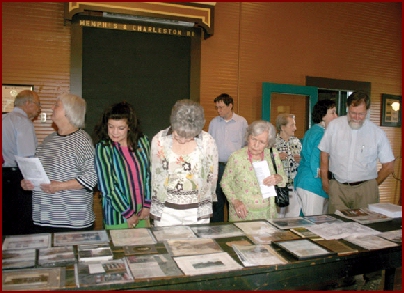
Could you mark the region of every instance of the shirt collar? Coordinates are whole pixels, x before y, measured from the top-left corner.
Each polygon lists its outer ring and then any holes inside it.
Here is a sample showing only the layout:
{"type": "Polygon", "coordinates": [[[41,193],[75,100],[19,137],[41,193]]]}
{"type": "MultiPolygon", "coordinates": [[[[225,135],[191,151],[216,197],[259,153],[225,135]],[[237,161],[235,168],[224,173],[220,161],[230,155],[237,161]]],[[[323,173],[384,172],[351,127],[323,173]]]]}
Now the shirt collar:
{"type": "Polygon", "coordinates": [[[15,112],[21,114],[26,117],[28,118],[28,116],[26,112],[22,109],[18,107],[14,107],[13,112],[15,112]]]}

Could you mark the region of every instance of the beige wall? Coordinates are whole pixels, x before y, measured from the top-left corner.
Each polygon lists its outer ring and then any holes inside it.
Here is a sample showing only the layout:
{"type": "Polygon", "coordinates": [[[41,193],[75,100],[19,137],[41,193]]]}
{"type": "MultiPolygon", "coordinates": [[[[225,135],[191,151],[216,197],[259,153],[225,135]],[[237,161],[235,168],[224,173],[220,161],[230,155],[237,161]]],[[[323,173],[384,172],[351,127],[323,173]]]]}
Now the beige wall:
{"type": "MultiPolygon", "coordinates": [[[[215,9],[215,31],[213,36],[202,41],[201,80],[201,103],[205,110],[207,122],[215,116],[213,99],[222,92],[227,92],[235,98],[235,111],[245,117],[249,123],[261,117],[261,82],[269,82],[305,85],[305,76],[311,76],[371,82],[371,121],[380,124],[380,102],[382,93],[402,95],[402,56],[401,3],[365,2],[323,3],[319,2],[303,3],[261,2],[257,3],[241,2],[217,2],[215,9]]],[[[2,2],[2,83],[21,84],[33,84],[40,93],[43,111],[49,114],[56,94],[70,89],[70,25],[65,26],[63,18],[64,2],[2,2]]],[[[396,171],[401,179],[401,165],[402,133],[401,128],[383,127],[392,143],[394,153],[397,158],[396,171]]],[[[382,201],[397,202],[400,194],[400,182],[390,176],[380,188],[382,201]]],[[[35,121],[35,127],[40,141],[52,131],[51,122],[42,123],[35,121]]]]}

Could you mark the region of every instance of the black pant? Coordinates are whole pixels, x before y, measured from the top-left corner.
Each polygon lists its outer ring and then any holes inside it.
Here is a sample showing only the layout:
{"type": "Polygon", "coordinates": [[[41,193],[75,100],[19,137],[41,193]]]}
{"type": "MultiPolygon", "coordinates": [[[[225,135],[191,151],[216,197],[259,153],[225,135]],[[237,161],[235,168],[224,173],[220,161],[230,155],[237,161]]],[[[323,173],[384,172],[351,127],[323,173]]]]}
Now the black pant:
{"type": "Polygon", "coordinates": [[[216,191],[217,198],[217,202],[213,202],[213,216],[211,217],[210,222],[224,222],[224,209],[225,205],[229,205],[228,204],[227,198],[226,198],[220,185],[221,180],[224,172],[225,167],[225,163],[219,163],[218,177],[216,191]]]}
{"type": "Polygon", "coordinates": [[[95,223],[92,224],[92,225],[86,228],[78,229],[69,228],[53,227],[44,226],[34,225],[34,232],[37,233],[53,233],[70,232],[89,231],[93,231],[95,226],[95,223]]]}
{"type": "Polygon", "coordinates": [[[30,234],[34,233],[34,227],[32,217],[32,191],[26,191],[21,188],[21,181],[23,177],[18,167],[3,167],[2,170],[2,235],[13,235],[30,234]]]}

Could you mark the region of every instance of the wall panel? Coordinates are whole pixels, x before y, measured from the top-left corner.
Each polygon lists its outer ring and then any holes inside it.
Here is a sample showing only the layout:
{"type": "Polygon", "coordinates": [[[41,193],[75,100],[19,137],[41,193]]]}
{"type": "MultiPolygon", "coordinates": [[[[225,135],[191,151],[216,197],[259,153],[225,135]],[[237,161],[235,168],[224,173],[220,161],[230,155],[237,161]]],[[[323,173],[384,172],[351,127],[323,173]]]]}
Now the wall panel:
{"type": "MultiPolygon", "coordinates": [[[[245,117],[249,123],[261,117],[261,100],[262,82],[268,82],[304,85],[306,76],[311,76],[371,82],[371,121],[380,124],[380,102],[382,93],[402,95],[402,4],[398,2],[248,2],[217,2],[215,8],[215,34],[201,43],[201,104],[205,109],[207,130],[209,121],[217,115],[212,100],[221,93],[226,92],[235,98],[235,111],[245,117]]],[[[63,2],[2,2],[2,83],[33,84],[40,93],[44,112],[50,113],[54,98],[59,93],[70,89],[70,25],[63,26],[63,2]]],[[[383,127],[391,143],[397,160],[396,171],[401,179],[402,128],[383,127]]],[[[382,201],[397,202],[400,194],[400,182],[390,176],[380,188],[382,201]]],[[[36,120],[35,125],[40,140],[52,131],[50,122],[41,124],[36,120]]]]}

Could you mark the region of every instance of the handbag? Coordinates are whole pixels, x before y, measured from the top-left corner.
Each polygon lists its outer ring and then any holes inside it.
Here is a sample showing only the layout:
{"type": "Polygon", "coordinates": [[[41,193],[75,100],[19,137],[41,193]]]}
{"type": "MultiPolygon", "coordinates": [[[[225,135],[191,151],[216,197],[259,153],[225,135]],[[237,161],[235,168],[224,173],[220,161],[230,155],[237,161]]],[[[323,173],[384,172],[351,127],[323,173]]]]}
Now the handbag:
{"type": "MultiPolygon", "coordinates": [[[[275,190],[277,194],[277,195],[275,198],[275,204],[279,207],[287,207],[289,204],[289,193],[288,186],[282,187],[275,185],[275,190]]],[[[274,159],[272,148],[270,148],[270,152],[273,165],[274,168],[276,173],[277,173],[277,168],[274,159]]]]}

